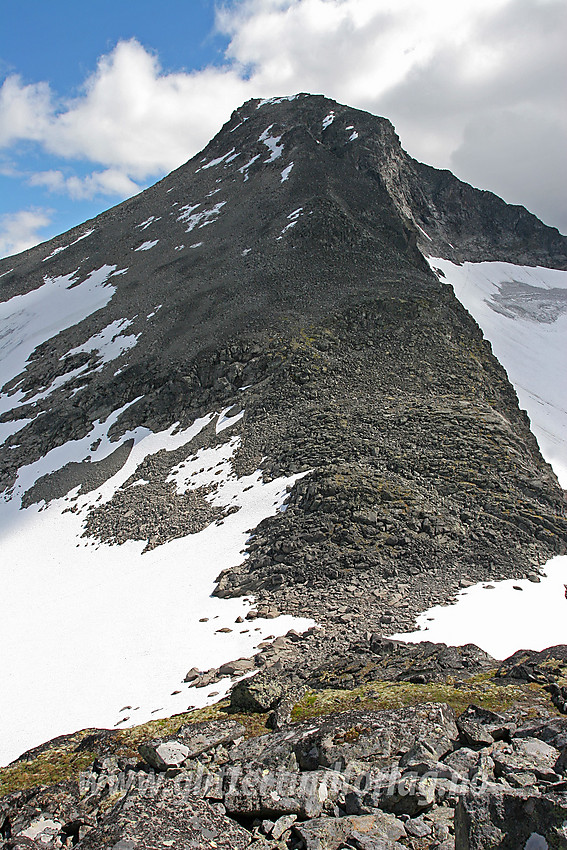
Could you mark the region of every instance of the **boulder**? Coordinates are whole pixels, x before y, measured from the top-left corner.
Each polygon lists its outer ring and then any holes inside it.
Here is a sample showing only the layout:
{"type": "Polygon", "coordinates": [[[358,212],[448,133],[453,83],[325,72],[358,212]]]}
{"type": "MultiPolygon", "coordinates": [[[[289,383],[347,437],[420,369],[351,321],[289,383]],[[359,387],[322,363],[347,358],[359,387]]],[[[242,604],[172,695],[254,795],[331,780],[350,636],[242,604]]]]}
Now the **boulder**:
{"type": "Polygon", "coordinates": [[[228,813],[238,816],[269,818],[294,815],[300,818],[317,818],[323,811],[326,804],[334,802],[346,786],[345,777],[331,771],[310,771],[298,773],[281,769],[274,771],[245,768],[227,772],[225,779],[225,789],[223,801],[228,813]]]}
{"type": "Polygon", "coordinates": [[[301,769],[314,769],[320,766],[343,769],[351,762],[362,762],[370,766],[385,766],[397,761],[419,741],[426,740],[430,754],[438,760],[451,751],[458,734],[452,709],[445,704],[428,704],[412,707],[376,712],[350,712],[313,721],[295,747],[295,753],[301,769]]]}
{"type": "Polygon", "coordinates": [[[183,764],[189,756],[189,749],[178,741],[174,740],[164,742],[157,740],[140,744],[138,750],[143,759],[153,768],[158,771],[164,771],[173,767],[178,767],[183,764]]]}
{"type": "Polygon", "coordinates": [[[555,767],[561,753],[553,747],[538,739],[525,737],[521,739],[513,739],[511,743],[499,742],[493,747],[491,755],[495,765],[495,773],[497,777],[503,776],[505,779],[509,774],[528,773],[535,775],[539,780],[556,781],[560,778],[557,774],[555,767]]]}
{"type": "Polygon", "coordinates": [[[306,850],[337,850],[348,842],[349,846],[359,848],[359,850],[402,850],[402,845],[398,843],[398,839],[407,836],[403,823],[393,816],[383,812],[376,812],[375,814],[364,816],[348,816],[340,818],[323,817],[294,825],[293,831],[304,843],[306,850]]]}
{"type": "Polygon", "coordinates": [[[189,752],[187,758],[196,758],[200,755],[220,745],[227,745],[243,737],[246,731],[244,726],[236,721],[228,719],[222,720],[209,721],[181,726],[175,736],[175,740],[186,746],[189,752]]]}
{"type": "Polygon", "coordinates": [[[231,692],[231,708],[238,711],[261,713],[267,712],[274,708],[283,696],[285,691],[283,684],[275,680],[265,680],[256,676],[239,682],[234,686],[231,692]]]}

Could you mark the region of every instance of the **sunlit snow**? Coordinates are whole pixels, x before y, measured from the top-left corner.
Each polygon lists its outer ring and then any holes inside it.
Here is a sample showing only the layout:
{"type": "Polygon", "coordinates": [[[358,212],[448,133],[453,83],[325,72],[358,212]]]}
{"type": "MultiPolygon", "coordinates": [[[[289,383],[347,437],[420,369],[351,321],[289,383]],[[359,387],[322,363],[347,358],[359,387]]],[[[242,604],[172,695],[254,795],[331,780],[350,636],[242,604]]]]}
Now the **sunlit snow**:
{"type": "Polygon", "coordinates": [[[287,167],[282,170],[281,175],[281,181],[282,183],[288,180],[289,176],[294,165],[294,162],[291,162],[287,167]]]}
{"type": "Polygon", "coordinates": [[[114,321],[92,336],[84,343],[70,350],[60,359],[81,353],[91,353],[97,350],[101,361],[98,368],[116,358],[135,345],[140,335],[124,335],[124,331],[132,324],[132,320],[124,318],[114,321]]]}
{"type": "Polygon", "coordinates": [[[567,602],[564,585],[567,581],[567,556],[559,556],[550,560],[544,568],[545,575],[539,584],[526,579],[479,583],[460,592],[454,605],[433,607],[418,617],[418,631],[407,634],[396,634],[394,638],[416,643],[422,641],[444,642],[451,645],[476,644],[497,659],[504,659],[520,649],[540,650],[550,646],[567,643],[567,602]]]}
{"type": "Polygon", "coordinates": [[[247,163],[238,169],[244,176],[244,180],[245,182],[249,179],[248,170],[253,163],[260,158],[259,153],[250,159],[247,163]]]}
{"type": "Polygon", "coordinates": [[[332,109],[328,114],[323,120],[322,124],[323,128],[323,130],[326,130],[333,122],[335,118],[335,113],[332,109]]]}
{"type": "MultiPolygon", "coordinates": [[[[18,510],[21,495],[40,476],[71,461],[89,458],[94,463],[118,447],[106,435],[122,411],[121,407],[83,439],[57,447],[40,460],[21,469],[11,500],[0,502],[0,530],[4,560],[3,595],[11,602],[0,623],[0,638],[4,650],[3,683],[0,705],[4,730],[0,745],[0,763],[6,763],[24,750],[62,733],[89,726],[132,725],[204,704],[224,694],[230,679],[198,690],[181,682],[189,667],[207,669],[234,658],[251,655],[262,640],[294,628],[304,629],[313,621],[282,617],[238,624],[234,621],[250,609],[251,600],[211,598],[215,579],[222,570],[241,562],[249,529],[280,509],[295,477],[263,483],[260,471],[237,480],[229,461],[239,439],[235,436],[187,461],[186,474],[197,473],[199,483],[218,485],[209,498],[214,505],[238,506],[239,510],[196,534],[173,540],[141,555],[145,541],[131,541],[119,546],[93,543],[81,537],[85,513],[91,505],[105,503],[136,470],[146,456],[185,445],[215,416],[211,413],[181,432],[173,426],[157,435],[142,427],[126,433],[121,440],[133,439],[134,446],[123,468],[97,490],[82,496],[75,491],[47,505],[18,510]],[[199,473],[206,457],[208,473],[199,473]],[[228,633],[218,632],[222,626],[233,629],[228,633]],[[93,452],[92,444],[100,438],[100,444],[93,452]]],[[[221,413],[219,429],[241,418],[221,413]]]]}
{"type": "Polygon", "coordinates": [[[154,222],[160,220],[161,217],[157,217],[152,215],[148,219],[135,226],[138,228],[142,230],[144,230],[148,227],[154,222]]]}
{"type": "Polygon", "coordinates": [[[268,159],[264,160],[265,163],[269,163],[273,161],[281,155],[284,149],[283,145],[280,145],[281,136],[271,136],[270,131],[273,126],[273,123],[262,133],[258,139],[258,141],[263,142],[270,151],[270,155],[268,159]]]}
{"type": "Polygon", "coordinates": [[[150,240],[145,242],[133,250],[138,251],[144,251],[149,250],[157,245],[159,240],[157,239],[155,240],[150,240]]]}
{"type": "Polygon", "coordinates": [[[459,266],[447,260],[429,257],[430,267],[443,271],[443,280],[452,285],[456,295],[478,323],[492,346],[495,355],[506,370],[519,398],[520,406],[526,409],[543,455],[553,467],[563,487],[567,485],[567,271],[535,267],[526,267],[500,262],[464,263],[459,266]]]}
{"type": "Polygon", "coordinates": [[[188,226],[185,232],[190,232],[196,227],[200,228],[215,222],[221,210],[227,201],[221,201],[209,209],[196,213],[192,212],[202,205],[199,204],[186,206],[181,208],[181,214],[178,216],[177,221],[184,221],[188,226]]]}
{"type": "Polygon", "coordinates": [[[50,254],[45,257],[43,261],[49,260],[69,247],[76,244],[91,235],[94,231],[94,229],[88,229],[76,239],[66,245],[55,248],[50,254]]]}
{"type": "Polygon", "coordinates": [[[303,211],[303,208],[299,208],[290,213],[287,217],[289,222],[281,231],[280,236],[276,237],[276,241],[281,240],[286,233],[297,224],[297,222],[303,211]]]}

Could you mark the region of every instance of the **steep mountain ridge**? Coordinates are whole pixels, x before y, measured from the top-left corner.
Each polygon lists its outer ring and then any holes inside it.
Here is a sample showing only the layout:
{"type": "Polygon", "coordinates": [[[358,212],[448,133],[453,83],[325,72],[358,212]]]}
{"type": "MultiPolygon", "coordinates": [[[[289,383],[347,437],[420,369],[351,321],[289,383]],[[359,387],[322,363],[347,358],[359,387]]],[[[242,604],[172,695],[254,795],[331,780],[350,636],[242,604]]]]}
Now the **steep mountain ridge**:
{"type": "MultiPolygon", "coordinates": [[[[391,123],[316,95],[246,102],[202,152],[150,189],[62,236],[0,263],[0,313],[7,326],[0,398],[0,483],[6,504],[21,504],[27,517],[56,503],[81,517],[81,545],[116,546],[138,541],[146,554],[226,522],[242,506],[212,503],[219,488],[214,479],[185,490],[177,484],[184,464],[196,463],[195,482],[201,482],[198,460],[230,443],[231,452],[217,461],[220,482],[259,474],[263,481],[286,480],[290,490],[285,510],[268,511],[247,542],[245,560],[224,570],[215,593],[225,599],[252,593],[264,609],[315,618],[327,631],[307,637],[301,664],[321,666],[330,652],[339,655],[366,632],[388,633],[411,628],[415,615],[469,583],[530,575],[567,543],[564,495],[550,466],[544,462],[513,389],[476,323],[426,262],[425,253],[461,262],[493,259],[566,269],[567,239],[526,212],[415,161],[403,151],[391,123]],[[180,435],[202,417],[199,431],[132,461],[142,434],[180,435]],[[103,497],[98,488],[114,480],[114,489],[103,497]]],[[[5,522],[16,528],[19,514],[12,512],[5,522]]],[[[269,665],[268,677],[288,674],[269,665]]]]}

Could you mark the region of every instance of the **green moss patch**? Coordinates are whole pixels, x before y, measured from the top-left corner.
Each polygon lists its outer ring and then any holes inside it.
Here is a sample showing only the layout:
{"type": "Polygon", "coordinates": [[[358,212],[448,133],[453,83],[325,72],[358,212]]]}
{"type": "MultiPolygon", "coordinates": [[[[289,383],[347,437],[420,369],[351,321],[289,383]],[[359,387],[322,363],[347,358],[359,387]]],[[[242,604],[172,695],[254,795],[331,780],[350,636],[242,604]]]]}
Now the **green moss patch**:
{"type": "Polygon", "coordinates": [[[290,718],[295,722],[327,714],[356,710],[377,711],[434,702],[449,704],[458,715],[472,703],[496,712],[514,708],[534,716],[542,711],[558,714],[543,686],[532,684],[494,684],[493,673],[485,673],[462,682],[450,678],[444,683],[417,684],[402,682],[371,682],[351,690],[340,690],[326,689],[318,691],[308,691],[294,707],[290,718]]]}

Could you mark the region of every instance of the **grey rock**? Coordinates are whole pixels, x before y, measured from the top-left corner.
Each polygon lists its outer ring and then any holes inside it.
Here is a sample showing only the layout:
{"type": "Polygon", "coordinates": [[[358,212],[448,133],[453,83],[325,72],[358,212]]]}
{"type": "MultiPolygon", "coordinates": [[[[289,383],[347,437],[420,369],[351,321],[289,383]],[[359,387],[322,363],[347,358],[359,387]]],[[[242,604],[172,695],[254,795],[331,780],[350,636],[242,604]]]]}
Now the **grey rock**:
{"type": "Polygon", "coordinates": [[[231,707],[236,710],[261,713],[271,711],[284,695],[285,689],[282,683],[272,680],[263,680],[258,676],[238,682],[231,691],[231,707]]]}
{"type": "Polygon", "coordinates": [[[494,762],[496,776],[506,776],[511,773],[519,773],[526,772],[533,773],[538,779],[553,781],[560,779],[555,770],[555,766],[561,754],[555,748],[536,738],[523,738],[521,739],[513,739],[511,743],[499,742],[492,749],[491,756],[494,762]]]}
{"type": "Polygon", "coordinates": [[[220,720],[218,721],[206,721],[201,723],[187,724],[181,727],[175,735],[175,740],[187,747],[189,753],[187,758],[195,758],[217,746],[230,744],[243,736],[246,731],[244,725],[232,720],[220,720]]]}
{"type": "Polygon", "coordinates": [[[143,743],[139,745],[138,749],[142,757],[150,766],[159,771],[163,771],[173,767],[179,767],[189,756],[189,748],[177,741],[174,740],[166,742],[157,741],[143,743]]]}
{"type": "MultiPolygon", "coordinates": [[[[541,836],[546,843],[535,844],[536,847],[563,848],[567,846],[567,794],[549,794],[537,796],[528,792],[510,789],[494,789],[480,794],[471,793],[462,797],[455,810],[455,850],[493,850],[498,847],[504,850],[526,849],[532,836],[541,836]]],[[[534,848],[535,839],[531,841],[534,848]]]]}
{"type": "Polygon", "coordinates": [[[240,675],[253,670],[255,666],[254,662],[250,659],[241,658],[237,660],[225,663],[219,667],[219,674],[229,676],[240,675]]]}
{"type": "Polygon", "coordinates": [[[430,835],[432,832],[432,826],[421,818],[408,819],[404,824],[406,832],[409,836],[420,838],[430,835]]]}
{"type": "Polygon", "coordinates": [[[398,839],[406,835],[404,826],[399,820],[383,812],[378,812],[372,815],[360,816],[347,816],[340,818],[330,818],[326,817],[313,819],[304,823],[294,825],[293,832],[303,840],[306,850],[336,850],[352,837],[361,842],[371,840],[378,843],[373,848],[371,844],[359,843],[359,847],[370,850],[401,850],[402,845],[398,844],[398,839]]]}
{"type": "Polygon", "coordinates": [[[279,840],[292,826],[297,819],[297,815],[293,814],[285,815],[277,819],[271,830],[271,837],[276,840],[279,840]]]}
{"type": "Polygon", "coordinates": [[[456,723],[462,740],[465,745],[471,747],[486,747],[491,745],[494,741],[492,734],[480,723],[470,718],[458,717],[456,723]]]}
{"type": "Polygon", "coordinates": [[[77,845],[80,850],[112,850],[121,842],[132,842],[136,850],[163,850],[173,847],[177,850],[190,850],[213,847],[223,850],[243,850],[250,845],[250,833],[225,815],[218,807],[201,799],[193,798],[180,791],[173,780],[168,780],[156,785],[150,783],[146,789],[132,791],[105,816],[100,825],[95,828],[77,845]]]}
{"type": "Polygon", "coordinates": [[[276,771],[269,771],[258,769],[239,768],[228,772],[225,778],[225,788],[223,799],[227,812],[233,815],[251,817],[272,818],[287,815],[294,815],[301,818],[314,818],[319,816],[327,804],[335,800],[346,784],[343,776],[329,771],[312,771],[296,773],[280,769],[276,771]]]}

